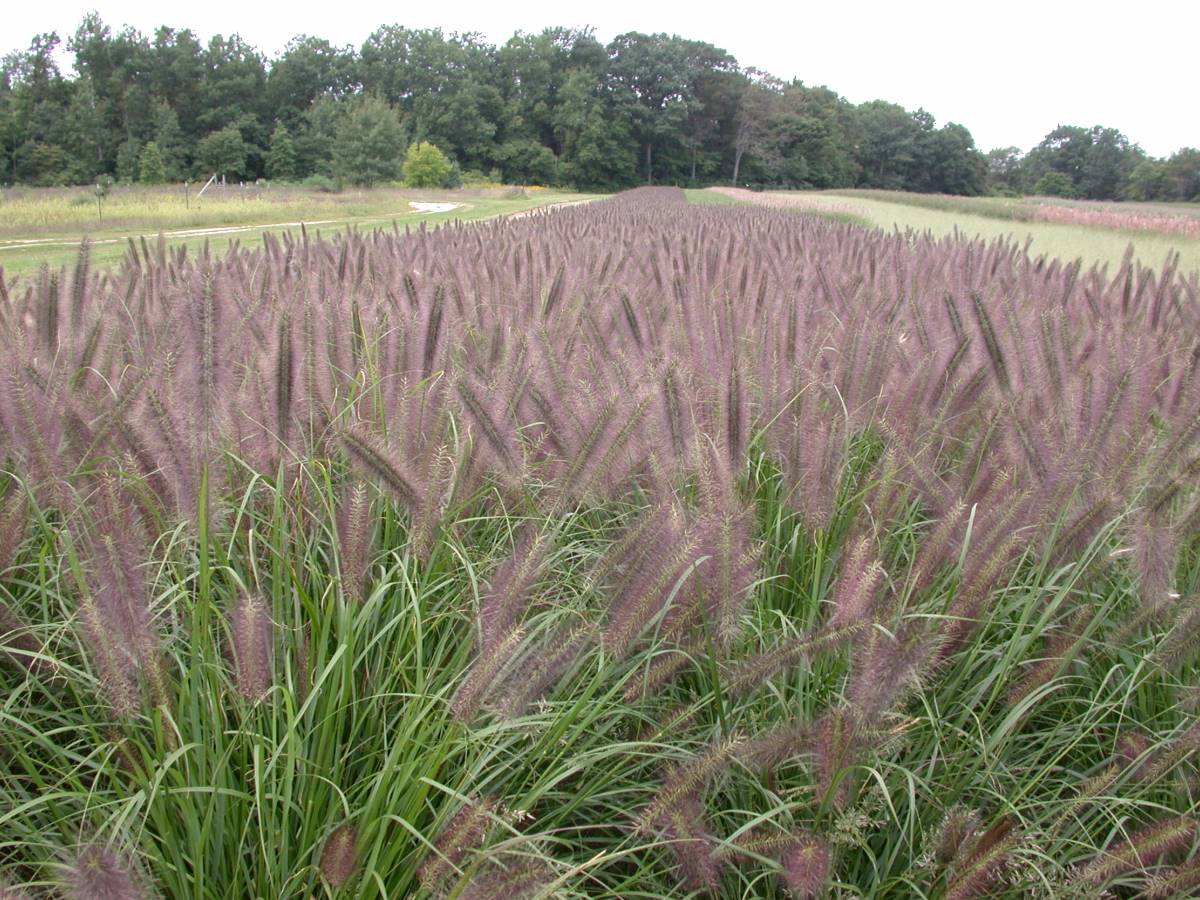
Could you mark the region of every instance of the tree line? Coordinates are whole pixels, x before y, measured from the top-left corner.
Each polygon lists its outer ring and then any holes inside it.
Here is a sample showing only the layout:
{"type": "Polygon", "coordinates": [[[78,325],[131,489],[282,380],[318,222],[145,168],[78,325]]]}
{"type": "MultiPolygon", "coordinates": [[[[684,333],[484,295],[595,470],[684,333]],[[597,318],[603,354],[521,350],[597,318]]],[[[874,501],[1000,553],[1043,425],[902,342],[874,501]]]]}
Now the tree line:
{"type": "Polygon", "coordinates": [[[1060,129],[1024,158],[1011,148],[984,155],[962,124],[938,125],[930,113],[878,100],[854,105],[827,87],[812,87],[740,65],[732,55],[708,43],[665,34],[625,33],[604,46],[588,29],[549,28],[538,34],[518,33],[499,47],[478,36],[390,25],[379,28],[357,49],[309,36],[296,36],[275,59],[269,59],[236,35],[201,41],[191,30],[159,27],[151,37],[129,27],[114,33],[94,12],[86,16],[64,48],[74,54],[74,73],[62,74],[55,57],[62,41],[55,32],[35,36],[27,49],[4,56],[0,70],[0,182],[37,185],[82,184],[105,178],[150,182],[205,178],[214,172],[231,178],[369,185],[398,179],[406,147],[428,142],[448,157],[447,185],[468,178],[612,189],[643,183],[696,184],[726,183],[783,188],[865,187],[962,194],[1035,190],[1091,197],[1192,198],[1200,159],[1151,160],[1115,129],[1060,129]]]}
{"type": "Polygon", "coordinates": [[[1058,126],[1025,156],[1016,147],[998,148],[987,153],[989,185],[994,193],[1033,194],[1097,200],[1182,201],[1200,201],[1200,150],[1184,147],[1165,159],[1151,158],[1117,129],[1102,127],[1058,126]]]}

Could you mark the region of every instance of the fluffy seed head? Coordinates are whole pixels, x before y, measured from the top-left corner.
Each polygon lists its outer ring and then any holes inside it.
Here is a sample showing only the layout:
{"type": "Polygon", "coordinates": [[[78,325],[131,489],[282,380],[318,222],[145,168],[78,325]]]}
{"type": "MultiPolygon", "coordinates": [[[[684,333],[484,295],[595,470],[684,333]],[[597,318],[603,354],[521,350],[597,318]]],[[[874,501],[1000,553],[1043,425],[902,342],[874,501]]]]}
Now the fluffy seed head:
{"type": "Polygon", "coordinates": [[[471,851],[476,849],[483,843],[491,829],[496,802],[494,798],[484,797],[469,802],[451,818],[439,835],[418,872],[419,881],[427,890],[436,891],[458,870],[471,851]]]}
{"type": "Polygon", "coordinates": [[[328,838],[321,856],[320,867],[322,877],[331,887],[338,888],[348,883],[354,875],[358,864],[358,834],[352,823],[346,822],[336,828],[328,838]]]}
{"type": "Polygon", "coordinates": [[[69,867],[66,887],[73,900],[147,900],[151,896],[134,864],[122,854],[102,845],[95,844],[83,848],[69,867]]]}
{"type": "Polygon", "coordinates": [[[781,878],[789,893],[799,900],[811,900],[820,896],[829,881],[832,865],[832,852],[828,841],[811,832],[802,831],[781,855],[780,860],[782,867],[781,878]]]}
{"type": "Polygon", "coordinates": [[[266,601],[261,596],[243,594],[235,602],[229,614],[229,626],[232,639],[232,652],[235,671],[235,679],[238,690],[247,700],[255,702],[264,698],[273,685],[273,661],[275,645],[275,625],[271,619],[266,601]]]}

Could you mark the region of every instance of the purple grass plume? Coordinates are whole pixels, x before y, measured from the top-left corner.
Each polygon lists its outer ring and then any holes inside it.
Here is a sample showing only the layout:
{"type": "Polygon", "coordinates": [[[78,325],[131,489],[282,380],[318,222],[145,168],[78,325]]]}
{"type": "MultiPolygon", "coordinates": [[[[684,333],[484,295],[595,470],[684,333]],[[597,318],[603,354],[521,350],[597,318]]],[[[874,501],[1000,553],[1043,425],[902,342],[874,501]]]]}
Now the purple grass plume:
{"type": "Polygon", "coordinates": [[[1200,596],[1189,596],[1179,601],[1175,621],[1170,631],[1154,652],[1154,658],[1165,668],[1171,671],[1178,671],[1194,659],[1200,651],[1200,596]]]}
{"type": "Polygon", "coordinates": [[[790,895],[798,900],[815,900],[823,895],[830,880],[832,869],[832,848],[827,840],[812,832],[802,830],[794,838],[790,845],[780,854],[781,880],[790,895]]]}
{"type": "Polygon", "coordinates": [[[780,854],[794,843],[795,835],[771,826],[762,826],[742,833],[725,844],[719,851],[723,856],[752,858],[757,857],[778,858],[780,854]]]}
{"type": "Polygon", "coordinates": [[[1114,877],[1128,873],[1143,871],[1160,860],[1190,846],[1196,833],[1197,824],[1192,818],[1180,816],[1165,819],[1147,826],[1102,851],[1095,859],[1080,870],[1079,876],[1083,881],[1096,885],[1101,885],[1114,877]]]}
{"type": "Polygon", "coordinates": [[[932,861],[938,865],[945,866],[958,859],[964,858],[968,843],[976,839],[981,832],[982,819],[977,811],[956,805],[947,810],[933,840],[932,853],[932,861]]]}
{"type": "Polygon", "coordinates": [[[1171,900],[1171,898],[1184,898],[1197,896],[1200,891],[1200,856],[1188,860],[1175,867],[1168,868],[1155,874],[1147,882],[1143,900],[1171,900]]]}
{"type": "Polygon", "coordinates": [[[425,498],[417,475],[407,461],[391,446],[386,443],[377,435],[363,428],[343,432],[341,436],[343,445],[351,461],[363,474],[375,478],[398,500],[409,510],[419,509],[425,498]]]}
{"type": "Polygon", "coordinates": [[[114,709],[126,717],[141,705],[143,693],[148,693],[154,706],[166,706],[169,695],[165,648],[151,609],[151,592],[146,573],[150,556],[149,542],[133,502],[118,476],[110,471],[101,473],[89,501],[91,523],[80,543],[88,563],[88,581],[91,593],[79,602],[79,617],[88,656],[114,709]]]}
{"type": "Polygon", "coordinates": [[[820,655],[840,648],[860,634],[868,627],[865,623],[856,623],[837,630],[824,629],[820,631],[782,640],[773,647],[729,664],[723,676],[723,685],[731,696],[741,696],[760,688],[776,675],[802,663],[806,663],[820,655]]]}
{"type": "Polygon", "coordinates": [[[523,531],[517,539],[513,553],[499,565],[490,579],[480,603],[479,618],[481,648],[492,648],[519,624],[531,602],[535,586],[543,574],[552,545],[551,534],[530,529],[523,531]]]}
{"type": "Polygon", "coordinates": [[[235,601],[227,616],[231,639],[231,651],[237,690],[247,701],[256,702],[263,700],[274,685],[274,660],[277,628],[270,615],[268,604],[261,596],[243,593],[235,601]]]}
{"type": "Polygon", "coordinates": [[[946,900],[969,900],[973,898],[989,896],[998,882],[1014,851],[1018,845],[1018,838],[1012,818],[1005,818],[980,835],[969,852],[953,864],[951,879],[945,895],[946,900]]]}
{"type": "Polygon", "coordinates": [[[11,485],[0,501],[0,574],[5,573],[15,562],[18,550],[26,535],[28,527],[28,506],[25,494],[19,485],[11,485]]]}
{"type": "Polygon", "coordinates": [[[1006,693],[1006,700],[1011,705],[1016,705],[1061,674],[1074,659],[1083,651],[1083,636],[1088,624],[1095,614],[1092,610],[1086,607],[1080,607],[1068,615],[1067,620],[1047,636],[1038,657],[1028,668],[1024,676],[1015,682],[1006,693]]]}
{"type": "Polygon", "coordinates": [[[24,887],[15,885],[0,877],[0,900],[33,900],[33,894],[24,887]]]}
{"type": "Polygon", "coordinates": [[[519,859],[510,861],[502,860],[490,861],[457,896],[461,900],[522,900],[539,895],[554,882],[555,874],[546,862],[536,859],[519,859]]]}
{"type": "Polygon", "coordinates": [[[418,871],[418,880],[425,889],[432,892],[440,891],[459,874],[464,862],[472,852],[481,848],[495,823],[496,801],[490,797],[482,797],[468,801],[444,826],[428,852],[418,871]]]}
{"type": "Polygon", "coordinates": [[[792,719],[783,722],[764,732],[758,734],[748,741],[741,752],[741,758],[747,764],[762,771],[769,772],[778,766],[799,755],[809,753],[813,738],[813,725],[809,722],[792,719]]]}
{"type": "Polygon", "coordinates": [[[359,859],[358,832],[351,822],[346,822],[336,828],[327,839],[322,852],[319,866],[322,878],[333,888],[343,887],[351,881],[357,871],[359,859]]]}
{"type": "Polygon", "coordinates": [[[146,882],[145,878],[131,859],[109,847],[93,844],[80,850],[68,868],[65,889],[72,900],[149,900],[153,895],[146,882]]]}
{"type": "Polygon", "coordinates": [[[813,726],[810,749],[814,762],[816,788],[819,798],[831,797],[836,809],[844,809],[850,801],[852,779],[845,775],[846,771],[857,764],[866,747],[865,740],[868,730],[858,719],[841,708],[833,708],[824,713],[813,726]]]}
{"type": "Polygon", "coordinates": [[[99,681],[101,693],[117,715],[123,718],[133,718],[141,706],[142,696],[138,678],[136,661],[119,635],[109,627],[95,601],[90,596],[80,600],[78,614],[83,633],[87,639],[88,659],[99,681]]]}
{"type": "Polygon", "coordinates": [[[876,720],[900,704],[904,697],[918,682],[922,669],[930,664],[937,637],[923,623],[907,622],[898,627],[894,636],[877,627],[867,629],[855,640],[851,675],[846,691],[847,708],[858,718],[868,722],[876,720]]]}
{"type": "Polygon", "coordinates": [[[1144,510],[1135,517],[1131,541],[1133,546],[1132,562],[1143,607],[1149,614],[1155,614],[1170,604],[1173,590],[1178,543],[1175,531],[1162,513],[1144,510]]]}
{"type": "Polygon", "coordinates": [[[343,589],[347,599],[357,601],[363,599],[368,581],[371,556],[371,504],[367,485],[363,482],[358,482],[345,489],[337,521],[343,589]]]}
{"type": "Polygon", "coordinates": [[[834,630],[866,622],[871,619],[875,597],[883,581],[884,571],[878,560],[872,559],[872,543],[869,537],[863,536],[853,544],[844,558],[832,599],[833,610],[829,619],[829,629],[834,630]]]}
{"type": "Polygon", "coordinates": [[[555,632],[538,647],[533,649],[505,681],[496,707],[500,715],[510,718],[522,715],[530,704],[549,694],[569,673],[575,665],[595,643],[598,632],[593,623],[585,623],[576,627],[555,632]]]}
{"type": "Polygon", "coordinates": [[[482,648],[473,661],[466,675],[461,679],[450,704],[451,714],[459,721],[468,722],[475,716],[493,690],[501,684],[503,674],[513,663],[526,636],[522,629],[517,628],[492,644],[482,648]]]}
{"type": "Polygon", "coordinates": [[[744,738],[736,735],[710,745],[699,755],[692,759],[675,763],[669,766],[658,791],[650,803],[639,815],[635,823],[635,831],[640,834],[668,825],[672,814],[685,804],[694,802],[712,781],[724,772],[746,742],[744,738]]]}
{"type": "Polygon", "coordinates": [[[1139,731],[1130,729],[1120,734],[1116,740],[1115,751],[1116,757],[1129,765],[1135,765],[1133,776],[1138,780],[1143,780],[1151,773],[1153,761],[1152,743],[1149,737],[1139,731]]]}
{"type": "Polygon", "coordinates": [[[721,876],[722,860],[718,855],[716,842],[709,833],[707,819],[702,804],[696,796],[689,796],[667,811],[663,823],[663,830],[670,850],[676,861],[681,881],[687,890],[707,894],[715,894],[719,889],[721,876]]]}
{"type": "Polygon", "coordinates": [[[49,674],[56,671],[56,665],[50,660],[44,657],[43,647],[31,627],[12,611],[4,600],[0,600],[0,657],[8,660],[31,674],[49,674]]]}

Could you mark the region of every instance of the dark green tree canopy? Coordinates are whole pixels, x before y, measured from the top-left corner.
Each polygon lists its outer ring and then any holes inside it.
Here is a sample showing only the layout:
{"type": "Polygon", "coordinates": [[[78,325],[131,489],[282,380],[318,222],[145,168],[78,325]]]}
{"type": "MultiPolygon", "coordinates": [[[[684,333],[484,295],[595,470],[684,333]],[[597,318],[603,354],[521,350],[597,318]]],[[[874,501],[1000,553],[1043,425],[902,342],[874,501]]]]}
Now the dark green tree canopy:
{"type": "Polygon", "coordinates": [[[156,142],[151,141],[142,147],[139,163],[139,181],[144,184],[159,184],[166,181],[166,174],[164,161],[160,150],[156,142]]]}
{"type": "Polygon", "coordinates": [[[197,158],[202,172],[234,179],[244,178],[248,170],[249,148],[236,125],[231,124],[217,131],[212,132],[200,141],[197,150],[197,158]]]}
{"type": "Polygon", "coordinates": [[[1059,187],[1070,181],[1073,196],[1089,199],[1104,200],[1118,199],[1125,195],[1130,176],[1146,155],[1123,134],[1115,129],[1097,125],[1090,128],[1069,125],[1056,127],[1028,155],[1022,164],[1024,187],[1033,190],[1049,175],[1060,175],[1063,179],[1051,178],[1046,184],[1059,187]]]}
{"type": "Polygon", "coordinates": [[[266,173],[268,177],[275,180],[290,181],[296,179],[299,172],[298,159],[294,142],[289,131],[282,121],[278,121],[272,135],[266,162],[266,173]]]}
{"type": "Polygon", "coordinates": [[[746,66],[716,45],[665,33],[626,32],[603,46],[589,29],[551,27],[537,33],[517,33],[497,47],[477,35],[383,24],[358,47],[337,46],[318,36],[298,35],[272,60],[235,34],[202,39],[190,30],[162,25],[149,36],[127,27],[117,31],[89,12],[65,44],[74,57],[72,73],[61,73],[55,57],[63,42],[57,33],[41,34],[0,61],[0,181],[39,184],[91,183],[102,176],[138,181],[151,143],[149,175],[175,181],[223,172],[227,177],[296,180],[316,174],[342,182],[367,184],[396,179],[405,147],[426,141],[440,148],[455,171],[493,173],[512,183],[548,183],[614,190],[638,181],[679,184],[737,183],[780,188],[875,187],[962,194],[1030,192],[1041,183],[1082,197],[1190,200],[1200,195],[1199,151],[1185,148],[1168,159],[1152,160],[1116,128],[1062,125],[1025,156],[1013,147],[981,154],[967,128],[881,100],[854,105],[829,87],[790,83],[746,66]]]}
{"type": "Polygon", "coordinates": [[[296,128],[301,122],[306,111],[318,97],[327,97],[337,99],[353,95],[360,88],[358,63],[354,49],[350,47],[336,48],[324,39],[299,35],[289,43],[280,57],[271,64],[266,81],[267,102],[275,117],[290,128],[296,128]]]}
{"type": "Polygon", "coordinates": [[[368,187],[398,179],[404,145],[403,135],[396,110],[380,98],[359,96],[349,103],[349,108],[338,129],[332,149],[333,173],[337,179],[351,184],[368,187]]]}

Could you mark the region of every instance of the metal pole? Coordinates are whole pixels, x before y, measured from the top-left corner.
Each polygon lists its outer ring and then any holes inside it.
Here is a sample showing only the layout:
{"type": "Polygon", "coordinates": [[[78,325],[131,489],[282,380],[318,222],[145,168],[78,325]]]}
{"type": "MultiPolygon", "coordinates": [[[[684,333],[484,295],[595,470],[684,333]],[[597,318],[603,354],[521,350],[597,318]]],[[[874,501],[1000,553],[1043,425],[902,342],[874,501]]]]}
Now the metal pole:
{"type": "Polygon", "coordinates": [[[213,174],[196,196],[199,201],[200,198],[208,188],[211,185],[216,181],[217,175],[213,174]]]}

